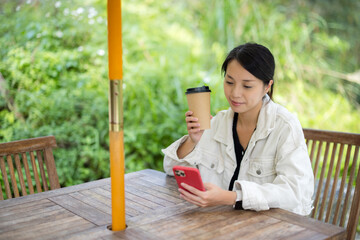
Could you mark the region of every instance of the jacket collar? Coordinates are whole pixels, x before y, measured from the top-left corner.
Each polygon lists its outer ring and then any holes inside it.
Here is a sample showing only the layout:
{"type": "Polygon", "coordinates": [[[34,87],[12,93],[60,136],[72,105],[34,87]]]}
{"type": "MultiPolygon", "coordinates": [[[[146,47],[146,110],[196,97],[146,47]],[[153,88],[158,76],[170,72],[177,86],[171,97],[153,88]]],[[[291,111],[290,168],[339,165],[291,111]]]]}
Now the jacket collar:
{"type": "MultiPolygon", "coordinates": [[[[277,108],[277,104],[274,103],[267,94],[263,98],[263,103],[260,111],[256,129],[252,138],[252,140],[256,141],[260,139],[266,138],[274,128],[275,124],[277,108]]],[[[231,148],[233,147],[233,139],[232,126],[233,122],[234,112],[230,107],[225,115],[224,121],[221,125],[221,127],[218,127],[214,135],[214,140],[215,140],[224,144],[231,148]]]]}
{"type": "Polygon", "coordinates": [[[274,103],[267,94],[263,97],[263,104],[261,109],[260,112],[257,125],[257,128],[254,134],[254,140],[262,139],[267,137],[275,127],[276,118],[277,112],[277,104],[274,103]]]}

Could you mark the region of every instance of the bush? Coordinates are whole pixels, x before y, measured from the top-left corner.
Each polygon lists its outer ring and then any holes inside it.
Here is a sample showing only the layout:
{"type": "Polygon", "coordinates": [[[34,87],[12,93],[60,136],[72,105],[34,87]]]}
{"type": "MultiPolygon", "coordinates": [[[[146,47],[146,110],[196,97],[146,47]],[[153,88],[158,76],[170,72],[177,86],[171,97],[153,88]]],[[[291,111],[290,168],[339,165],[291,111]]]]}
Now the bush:
{"type": "MultiPolygon", "coordinates": [[[[160,150],[187,132],[183,117],[187,107],[184,93],[186,88],[206,84],[212,89],[212,114],[229,106],[223,95],[220,67],[227,52],[237,44],[247,41],[255,41],[267,45],[274,53],[277,64],[275,83],[275,100],[297,114],[304,127],[309,127],[342,131],[359,132],[359,86],[314,70],[346,72],[355,72],[360,60],[352,52],[360,47],[355,34],[351,35],[339,31],[334,33],[329,16],[323,14],[324,6],[317,11],[309,11],[310,5],[306,2],[299,4],[276,1],[271,2],[230,0],[226,1],[202,1],[135,0],[123,2],[124,118],[126,172],[149,168],[162,170],[162,155],[160,150]]],[[[0,5],[0,21],[8,24],[0,24],[0,72],[3,76],[0,101],[0,142],[49,135],[55,135],[59,147],[54,152],[61,185],[66,186],[109,176],[108,96],[106,6],[104,1],[6,1],[0,5]]],[[[360,23],[355,16],[360,6],[356,5],[347,12],[354,28],[360,23]]],[[[347,26],[345,22],[338,22],[339,26],[347,26]]],[[[318,0],[317,6],[323,2],[318,0]]]]}

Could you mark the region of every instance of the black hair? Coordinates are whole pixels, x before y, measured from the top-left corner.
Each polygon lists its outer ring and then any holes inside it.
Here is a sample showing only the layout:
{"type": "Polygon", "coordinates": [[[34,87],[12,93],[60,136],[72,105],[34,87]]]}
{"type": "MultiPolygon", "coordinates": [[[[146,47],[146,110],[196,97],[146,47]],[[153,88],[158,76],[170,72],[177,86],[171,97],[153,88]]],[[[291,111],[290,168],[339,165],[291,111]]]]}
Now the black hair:
{"type": "MultiPolygon", "coordinates": [[[[235,59],[240,65],[257,78],[263,81],[266,86],[271,80],[273,80],[275,68],[275,61],[273,56],[269,49],[259,44],[253,43],[246,43],[236,47],[230,51],[223,63],[222,67],[222,71],[225,77],[227,67],[229,62],[235,59]]],[[[274,82],[268,94],[272,100],[274,82]]]]}

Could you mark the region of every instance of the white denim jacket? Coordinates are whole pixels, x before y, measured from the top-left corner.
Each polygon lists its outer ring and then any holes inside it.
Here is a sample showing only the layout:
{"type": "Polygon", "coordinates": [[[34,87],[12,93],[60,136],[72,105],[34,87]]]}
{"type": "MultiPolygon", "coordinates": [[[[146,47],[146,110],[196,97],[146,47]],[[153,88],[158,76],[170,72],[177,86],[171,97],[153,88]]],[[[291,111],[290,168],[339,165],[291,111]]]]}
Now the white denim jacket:
{"type": "MultiPolygon", "coordinates": [[[[313,173],[301,125],[297,118],[281,106],[271,101],[269,97],[265,95],[258,119],[257,126],[249,142],[241,163],[239,175],[233,190],[242,190],[242,204],[244,209],[250,209],[258,211],[273,208],[281,208],[302,215],[308,215],[312,208],[312,197],[314,189],[314,182],[313,173]]],[[[230,109],[221,111],[211,120],[211,129],[205,130],[195,149],[183,159],[179,159],[177,155],[177,149],[189,136],[184,136],[162,151],[165,155],[164,160],[164,170],[169,175],[173,175],[172,169],[173,165],[179,165],[197,167],[204,182],[209,182],[227,190],[236,167],[236,159],[232,132],[232,128],[234,112],[230,109]]]]}

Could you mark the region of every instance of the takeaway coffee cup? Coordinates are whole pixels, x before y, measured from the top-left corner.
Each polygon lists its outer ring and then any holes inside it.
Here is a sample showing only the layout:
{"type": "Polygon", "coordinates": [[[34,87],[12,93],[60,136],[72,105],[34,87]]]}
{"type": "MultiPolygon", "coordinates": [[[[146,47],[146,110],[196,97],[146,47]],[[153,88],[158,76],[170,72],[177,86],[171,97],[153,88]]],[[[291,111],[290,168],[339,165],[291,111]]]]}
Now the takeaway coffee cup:
{"type": "Polygon", "coordinates": [[[189,108],[189,110],[193,112],[193,116],[199,119],[200,127],[201,130],[208,129],[210,129],[210,93],[211,91],[208,86],[201,86],[203,87],[192,88],[188,88],[185,94],[186,94],[187,99],[189,108]]]}

